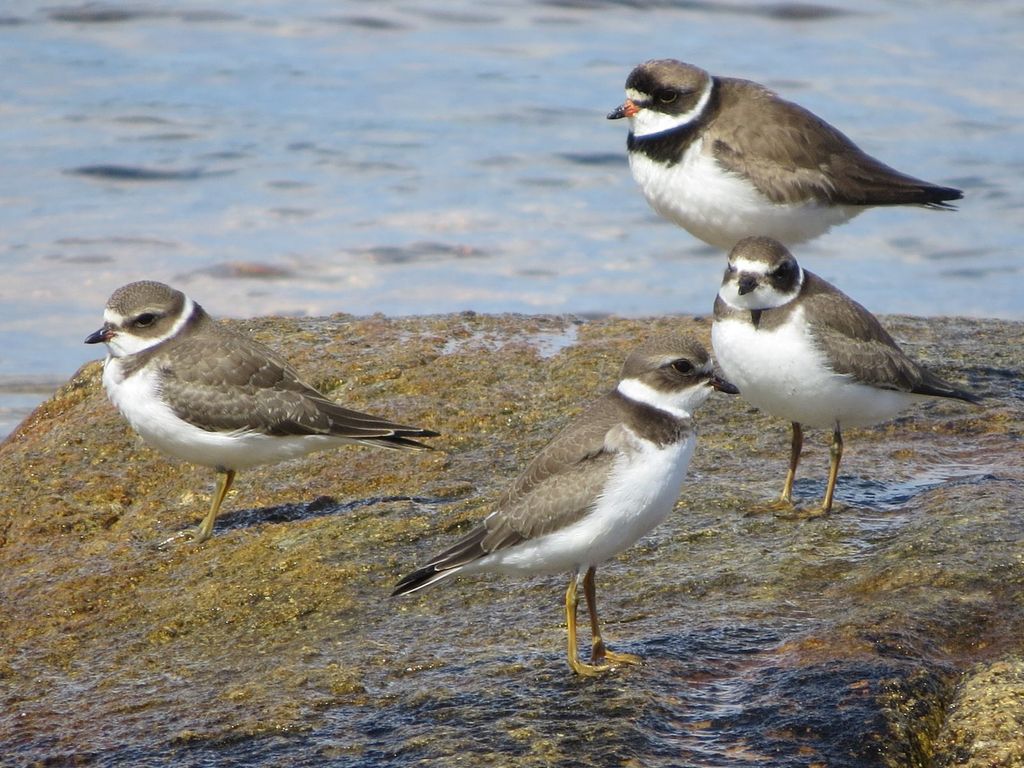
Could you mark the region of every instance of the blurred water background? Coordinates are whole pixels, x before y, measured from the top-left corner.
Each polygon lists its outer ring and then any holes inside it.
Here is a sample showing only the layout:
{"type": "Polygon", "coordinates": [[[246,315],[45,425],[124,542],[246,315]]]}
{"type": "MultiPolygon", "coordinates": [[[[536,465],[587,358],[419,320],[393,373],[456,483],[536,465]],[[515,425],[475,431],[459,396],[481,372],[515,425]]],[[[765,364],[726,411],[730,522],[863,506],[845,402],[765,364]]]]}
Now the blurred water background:
{"type": "Polygon", "coordinates": [[[955,214],[909,209],[870,212],[796,253],[801,260],[876,312],[1023,318],[1024,108],[1024,7],[1017,1],[702,2],[698,0],[342,2],[327,0],[240,2],[199,0],[64,5],[8,0],[0,9],[0,330],[0,437],[80,365],[102,352],[81,342],[101,321],[102,305],[116,286],[146,277],[182,287],[216,316],[352,313],[420,314],[457,311],[647,315],[709,312],[725,257],[650,212],[627,170],[624,123],[604,119],[622,100],[624,79],[634,64],[651,57],[679,57],[719,74],[756,79],[823,116],[888,164],[929,181],[962,187],[967,195],[955,214]]]}

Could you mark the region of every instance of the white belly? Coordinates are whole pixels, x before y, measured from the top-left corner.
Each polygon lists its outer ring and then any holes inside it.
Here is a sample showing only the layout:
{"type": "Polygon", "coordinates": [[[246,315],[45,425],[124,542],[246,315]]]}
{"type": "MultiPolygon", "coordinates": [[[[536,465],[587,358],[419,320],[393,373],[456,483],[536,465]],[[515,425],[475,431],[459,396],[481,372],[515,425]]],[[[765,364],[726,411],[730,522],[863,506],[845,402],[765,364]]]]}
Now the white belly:
{"type": "Polygon", "coordinates": [[[737,320],[716,320],[712,328],[712,340],[715,356],[726,378],[736,386],[747,401],[769,414],[812,427],[826,428],[867,426],[892,418],[919,398],[911,394],[882,389],[856,382],[849,376],[834,373],[817,347],[803,318],[802,311],[798,310],[787,324],[773,330],[757,330],[751,324],[737,320]]]}
{"type": "Polygon", "coordinates": [[[271,436],[254,432],[210,432],[194,426],[180,419],[159,397],[157,377],[150,369],[142,369],[127,379],[123,378],[116,358],[108,358],[104,365],[103,382],[109,398],[139,435],[151,446],[169,455],[200,465],[239,470],[263,464],[278,462],[349,442],[342,438],[326,436],[271,436]]]}
{"type": "Polygon", "coordinates": [[[684,228],[696,237],[714,246],[727,250],[744,237],[759,235],[772,237],[789,246],[815,238],[834,226],[846,222],[864,209],[858,206],[830,206],[811,203],[777,204],[770,201],[740,176],[723,170],[712,157],[702,151],[702,140],[697,140],[688,149],[679,163],[670,167],[657,163],[636,150],[629,154],[631,171],[649,204],[662,216],[684,228]]]}
{"type": "Polygon", "coordinates": [[[464,569],[463,573],[482,571],[549,573],[571,571],[597,565],[629,547],[664,520],[674,507],[696,443],[695,434],[686,440],[665,448],[637,443],[639,450],[622,453],[614,464],[609,480],[591,512],[575,523],[563,529],[516,545],[487,556],[464,569]]]}

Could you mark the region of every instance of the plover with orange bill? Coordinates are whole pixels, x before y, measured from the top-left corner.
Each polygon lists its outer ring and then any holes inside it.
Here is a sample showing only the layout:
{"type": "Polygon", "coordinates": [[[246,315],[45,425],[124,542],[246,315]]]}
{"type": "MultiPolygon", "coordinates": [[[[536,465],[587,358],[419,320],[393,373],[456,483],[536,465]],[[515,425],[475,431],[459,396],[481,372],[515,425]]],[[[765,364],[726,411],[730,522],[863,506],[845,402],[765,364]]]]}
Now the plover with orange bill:
{"type": "Polygon", "coordinates": [[[960,189],[932,184],[894,170],[861,150],[840,131],[803,107],[785,100],[763,86],[747,80],[714,76],[698,67],[672,59],[650,60],[636,67],[626,79],[626,101],[608,115],[609,119],[629,118],[627,146],[631,171],[649,204],[661,215],[713,246],[727,249],[746,236],[766,235],[791,246],[814,238],[874,206],[913,205],[950,210],[949,202],[963,197],[960,189]]]}

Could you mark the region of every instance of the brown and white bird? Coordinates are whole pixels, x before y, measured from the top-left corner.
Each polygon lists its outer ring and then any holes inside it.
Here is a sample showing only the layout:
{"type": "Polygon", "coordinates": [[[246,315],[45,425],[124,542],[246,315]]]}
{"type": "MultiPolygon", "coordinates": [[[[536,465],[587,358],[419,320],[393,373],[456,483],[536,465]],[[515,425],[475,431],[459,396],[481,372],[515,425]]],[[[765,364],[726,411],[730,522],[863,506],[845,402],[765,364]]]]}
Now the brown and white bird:
{"type": "Polygon", "coordinates": [[[595,574],[598,565],[630,546],[665,519],[676,503],[697,438],[691,413],[716,389],[735,393],[735,389],[715,376],[705,347],[687,337],[663,336],[652,339],[631,353],[624,363],[618,386],[574,419],[532,460],[478,527],[398,583],[392,595],[410,593],[458,573],[494,572],[528,574],[571,572],[565,598],[569,666],[580,675],[594,675],[622,664],[638,664],[638,656],[607,651],[601,635],[597,611],[595,574]],[[592,644],[590,663],[580,662],[576,634],[577,591],[581,576],[591,622],[592,644]]]}
{"type": "Polygon", "coordinates": [[[791,460],[779,504],[790,506],[795,475],[802,448],[803,426],[832,429],[830,469],[821,513],[830,512],[843,448],[841,429],[847,427],[869,426],[892,418],[913,404],[932,398],[952,398],[978,404],[978,396],[952,385],[909,358],[868,310],[816,275],[803,269],[781,242],[765,237],[750,237],[739,242],[732,250],[714,308],[712,339],[716,358],[723,372],[747,401],[769,414],[792,422],[791,460]]]}
{"type": "Polygon", "coordinates": [[[962,198],[961,190],[938,186],[898,172],[862,151],[844,134],[814,114],[752,81],[710,75],[706,70],[672,59],[649,60],[633,69],[626,82],[626,102],[609,114],[608,119],[629,118],[630,128],[627,143],[631,171],[649,204],[660,214],[711,245],[727,249],[746,236],[765,235],[789,245],[811,240],[872,206],[913,205],[949,209],[948,201],[962,198]]]}
{"type": "Polygon", "coordinates": [[[219,478],[209,511],[196,531],[184,534],[202,543],[211,536],[217,514],[238,470],[278,462],[349,443],[395,448],[429,448],[411,437],[435,437],[437,432],[403,425],[342,407],[301,380],[297,372],[276,352],[244,335],[215,323],[201,306],[180,291],[159,282],[139,281],[117,288],[106,305],[103,326],[85,339],[85,344],[105,343],[108,349],[102,380],[110,400],[146,442],[166,454],[216,469],[219,478]]]}

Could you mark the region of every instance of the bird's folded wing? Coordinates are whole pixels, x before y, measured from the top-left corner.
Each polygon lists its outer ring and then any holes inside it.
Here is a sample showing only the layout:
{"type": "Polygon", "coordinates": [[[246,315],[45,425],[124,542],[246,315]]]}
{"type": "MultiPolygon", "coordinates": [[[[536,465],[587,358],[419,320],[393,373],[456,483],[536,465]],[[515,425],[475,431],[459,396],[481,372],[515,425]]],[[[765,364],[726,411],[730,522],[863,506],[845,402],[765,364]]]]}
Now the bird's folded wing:
{"type": "Polygon", "coordinates": [[[611,396],[605,396],[592,404],[583,416],[574,420],[538,454],[499,500],[494,511],[485,522],[489,532],[481,544],[490,551],[526,539],[546,534],[571,524],[582,517],[590,509],[606,483],[608,471],[621,446],[621,403],[611,396]]]}
{"type": "Polygon", "coordinates": [[[241,335],[232,335],[216,349],[207,342],[191,350],[186,344],[178,348],[178,359],[188,362],[187,366],[166,366],[160,369],[160,385],[164,399],[179,417],[204,430],[229,432],[254,431],[272,435],[327,435],[360,439],[405,435],[432,436],[433,432],[403,425],[343,407],[325,397],[301,380],[290,364],[267,348],[241,335]]]}
{"type": "Polygon", "coordinates": [[[440,578],[440,574],[452,571],[492,553],[571,524],[587,512],[600,492],[606,479],[606,470],[616,454],[615,440],[606,441],[607,437],[617,435],[615,406],[607,396],[590,407],[587,419],[573,421],[541,451],[499,499],[490,515],[459,540],[401,581],[394,592],[398,594],[420,588],[440,578]]]}
{"type": "Polygon", "coordinates": [[[576,522],[590,511],[607,483],[608,472],[615,457],[613,452],[601,451],[532,485],[528,491],[511,498],[506,498],[486,520],[487,535],[481,540],[481,548],[489,552],[560,530],[576,522]]]}
{"type": "Polygon", "coordinates": [[[874,205],[917,203],[934,204],[943,198],[937,191],[956,193],[900,173],[863,152],[844,134],[799,105],[778,98],[764,89],[750,92],[762,114],[762,119],[737,124],[730,132],[715,141],[710,151],[722,166],[747,179],[771,201],[780,204],[793,204],[819,198],[833,204],[874,205]]]}
{"type": "MultiPolygon", "coordinates": [[[[817,312],[809,305],[808,314],[822,319],[812,324],[811,331],[821,350],[827,354],[829,365],[836,373],[848,375],[860,383],[881,388],[921,394],[941,394],[930,390],[936,385],[943,385],[950,394],[954,388],[926,370],[905,354],[873,315],[856,302],[842,294],[832,294],[826,311],[817,312]]],[[[823,299],[823,294],[810,293],[804,298],[810,304],[823,299]]]]}

